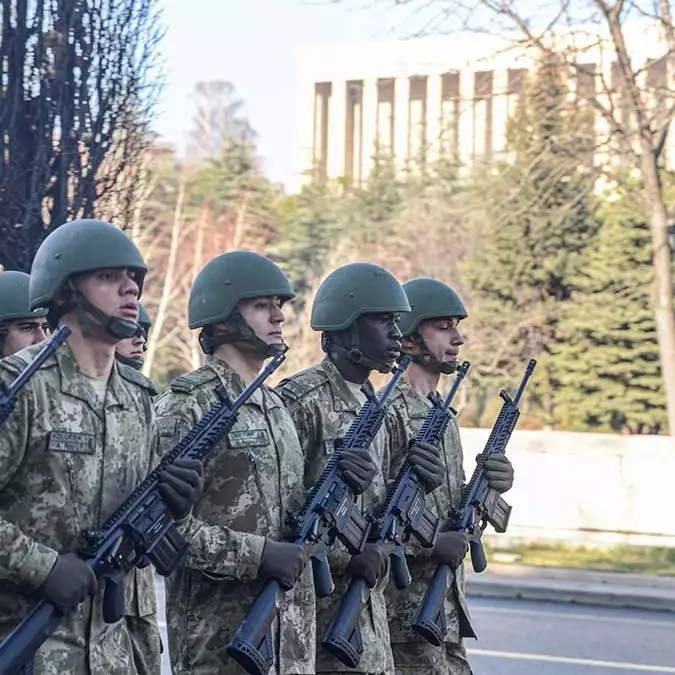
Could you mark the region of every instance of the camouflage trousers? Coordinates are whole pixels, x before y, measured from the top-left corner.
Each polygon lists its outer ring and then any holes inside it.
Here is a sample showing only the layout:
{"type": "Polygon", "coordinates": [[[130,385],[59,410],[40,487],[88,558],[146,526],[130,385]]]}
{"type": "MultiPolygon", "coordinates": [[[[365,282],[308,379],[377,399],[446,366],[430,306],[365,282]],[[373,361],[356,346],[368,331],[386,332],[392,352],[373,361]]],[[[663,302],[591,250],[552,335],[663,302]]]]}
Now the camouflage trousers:
{"type": "Polygon", "coordinates": [[[126,615],[125,620],[128,633],[132,644],[133,658],[138,675],[160,675],[161,669],[161,640],[155,615],[140,617],[126,615]]]}
{"type": "Polygon", "coordinates": [[[391,643],[395,666],[395,675],[473,675],[463,643],[451,643],[447,642],[440,648],[424,642],[410,642],[406,643],[391,643]]]}

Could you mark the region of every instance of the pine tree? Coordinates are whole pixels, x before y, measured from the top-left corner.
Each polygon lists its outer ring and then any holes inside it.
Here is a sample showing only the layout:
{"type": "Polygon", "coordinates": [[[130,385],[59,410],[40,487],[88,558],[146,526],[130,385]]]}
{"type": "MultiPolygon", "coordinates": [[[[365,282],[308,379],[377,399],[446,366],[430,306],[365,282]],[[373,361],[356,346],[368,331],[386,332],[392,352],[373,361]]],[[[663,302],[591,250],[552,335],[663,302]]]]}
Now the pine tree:
{"type": "Polygon", "coordinates": [[[469,259],[465,272],[471,288],[473,304],[469,325],[472,351],[476,350],[477,371],[489,380],[495,375],[502,386],[505,377],[512,378],[519,374],[529,358],[540,358],[534,390],[540,392],[545,424],[554,422],[553,395],[557,381],[556,365],[550,358],[561,311],[575,289],[585,250],[596,229],[590,199],[593,183],[585,150],[587,115],[569,104],[568,92],[554,63],[542,62],[526,89],[524,102],[512,120],[507,133],[507,144],[512,160],[477,170],[473,178],[471,218],[480,238],[480,247],[469,259]]]}
{"type": "Polygon", "coordinates": [[[297,293],[296,304],[301,307],[306,295],[324,272],[324,265],[331,250],[335,248],[342,235],[342,226],[339,213],[340,192],[336,186],[323,180],[317,176],[301,188],[300,194],[287,196],[280,200],[277,211],[279,227],[279,239],[277,244],[270,250],[270,254],[277,260],[291,280],[297,293]]]}
{"type": "Polygon", "coordinates": [[[555,351],[561,386],[556,396],[556,406],[566,427],[576,430],[625,431],[632,433],[657,433],[665,428],[667,420],[653,309],[651,305],[650,288],[652,280],[650,231],[644,215],[637,211],[633,200],[620,192],[618,199],[605,202],[601,210],[602,226],[595,242],[588,252],[588,262],[580,288],[566,308],[555,351]]]}

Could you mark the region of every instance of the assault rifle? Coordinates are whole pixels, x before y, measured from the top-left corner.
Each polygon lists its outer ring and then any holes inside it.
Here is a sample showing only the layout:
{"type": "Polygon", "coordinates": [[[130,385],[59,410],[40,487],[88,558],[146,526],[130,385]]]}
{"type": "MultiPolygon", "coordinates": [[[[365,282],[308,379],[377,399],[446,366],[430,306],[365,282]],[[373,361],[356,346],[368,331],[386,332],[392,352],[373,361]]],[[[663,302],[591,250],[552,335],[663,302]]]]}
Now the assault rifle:
{"type": "MultiPolygon", "coordinates": [[[[397,589],[403,590],[412,582],[405,556],[405,544],[414,536],[423,548],[432,548],[435,543],[440,519],[425,504],[426,489],[414,470],[410,461],[406,459],[389,490],[387,499],[381,514],[374,524],[375,536],[370,539],[379,547],[389,552],[394,583],[397,589]]],[[[363,644],[360,625],[360,616],[370,597],[370,589],[363,578],[353,578],[341,603],[322,641],[322,646],[343,663],[352,668],[357,666],[363,653],[363,644]]],[[[436,393],[430,393],[428,397],[432,406],[415,440],[439,447],[450,419],[451,403],[470,367],[469,361],[465,361],[458,370],[456,379],[448,395],[443,399],[436,393]]]]}
{"type": "MultiPolygon", "coordinates": [[[[504,453],[520,414],[518,405],[536,365],[534,358],[528,364],[525,374],[513,399],[503,390],[499,394],[504,402],[484,449],[477,459],[477,465],[468,484],[463,487],[460,505],[449,513],[449,530],[469,533],[471,537],[469,542],[473,570],[480,573],[486,569],[487,563],[481,537],[489,522],[499,534],[506,531],[512,507],[504,501],[496,490],[489,488],[483,465],[489,457],[504,453]]],[[[413,629],[430,643],[440,647],[447,632],[443,603],[448,589],[454,577],[451,568],[446,564],[439,564],[413,620],[413,629]]]]}
{"type": "Polygon", "coordinates": [[[53,334],[34,358],[21,372],[9,387],[0,379],[0,426],[4,425],[14,408],[16,398],[18,394],[44,362],[66,341],[71,332],[68,326],[63,325],[53,334]]]}
{"type": "MultiPolygon", "coordinates": [[[[410,358],[404,356],[394,370],[392,377],[379,398],[368,383],[362,388],[367,400],[343,437],[335,441],[334,451],[306,502],[297,516],[288,515],[286,521],[292,533],[290,538],[310,551],[315,590],[317,597],[326,597],[332,593],[334,587],[326,552],[338,538],[353,556],[360,553],[365,545],[371,524],[358,510],[356,496],[342,476],[338,466],[341,448],[369,448],[384,421],[386,400],[410,362],[410,358]]],[[[270,579],[265,583],[225,651],[251,675],[267,675],[274,662],[271,626],[278,612],[284,591],[276,580],[270,579]]]]}
{"type": "MultiPolygon", "coordinates": [[[[217,391],[219,399],[191,431],[165,457],[104,524],[100,530],[82,533],[87,544],[80,553],[99,579],[105,579],[106,584],[103,601],[103,619],[112,624],[124,615],[124,575],[133,568],[153,564],[160,575],[167,576],[174,571],[188,548],[188,544],[178,529],[159,491],[159,474],[176,460],[189,459],[206,460],[234,426],[240,408],[286,358],[283,354],[277,354],[258,376],[232,401],[221,387],[217,391]]],[[[0,675],[14,675],[30,663],[40,646],[57,628],[63,617],[61,610],[47,600],[42,600],[35,607],[7,637],[0,645],[0,675]]]]}

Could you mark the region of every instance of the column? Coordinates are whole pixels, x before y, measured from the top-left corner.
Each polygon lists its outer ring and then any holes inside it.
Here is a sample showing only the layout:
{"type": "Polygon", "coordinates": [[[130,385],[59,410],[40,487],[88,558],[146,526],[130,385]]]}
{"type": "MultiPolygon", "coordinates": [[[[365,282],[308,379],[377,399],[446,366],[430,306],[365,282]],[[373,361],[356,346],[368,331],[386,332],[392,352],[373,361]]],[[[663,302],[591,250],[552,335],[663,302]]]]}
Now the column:
{"type": "Polygon", "coordinates": [[[373,157],[377,151],[377,120],[378,116],[377,103],[377,79],[366,79],[363,84],[361,114],[362,112],[362,139],[361,170],[360,174],[362,182],[366,180],[371,170],[373,157]]]}
{"type": "Polygon", "coordinates": [[[473,115],[474,111],[474,71],[470,69],[464,69],[460,71],[460,90],[459,123],[458,154],[460,162],[466,168],[470,167],[473,159],[474,131],[473,115]]]}
{"type": "Polygon", "coordinates": [[[442,110],[442,76],[439,74],[433,74],[428,76],[427,81],[426,122],[426,130],[427,156],[430,161],[435,161],[438,157],[440,153],[440,149],[442,132],[441,128],[442,110]]]}
{"type": "Polygon", "coordinates": [[[288,186],[290,190],[296,191],[309,180],[308,171],[312,169],[314,148],[313,141],[315,98],[315,87],[314,82],[302,84],[296,104],[294,156],[292,179],[288,186]]]}
{"type": "Polygon", "coordinates": [[[509,114],[509,71],[506,69],[493,70],[492,120],[492,150],[496,157],[502,157],[506,149],[506,131],[509,114]]]}
{"type": "Polygon", "coordinates": [[[394,99],[394,122],[395,126],[394,135],[394,153],[397,166],[401,169],[405,167],[408,158],[409,116],[409,101],[410,87],[409,78],[405,77],[396,78],[395,84],[394,99]]]}
{"type": "Polygon", "coordinates": [[[338,178],[344,176],[345,170],[345,138],[346,116],[346,97],[347,85],[345,80],[333,81],[329,106],[328,127],[328,151],[327,174],[329,178],[338,178]]]}
{"type": "Polygon", "coordinates": [[[325,163],[325,159],[323,156],[323,149],[324,127],[323,129],[325,97],[322,92],[315,85],[314,108],[314,119],[313,124],[314,132],[312,162],[313,169],[321,170],[325,163]]]}

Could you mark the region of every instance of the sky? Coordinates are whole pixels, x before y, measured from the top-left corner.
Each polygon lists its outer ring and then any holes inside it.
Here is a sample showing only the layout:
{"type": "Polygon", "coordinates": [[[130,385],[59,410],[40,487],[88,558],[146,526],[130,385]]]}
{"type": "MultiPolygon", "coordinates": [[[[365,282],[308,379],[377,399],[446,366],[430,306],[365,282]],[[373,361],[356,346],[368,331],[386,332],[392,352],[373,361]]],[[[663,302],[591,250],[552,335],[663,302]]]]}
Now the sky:
{"type": "Polygon", "coordinates": [[[243,99],[250,122],[259,135],[259,148],[265,172],[274,182],[290,182],[294,135],[295,87],[294,50],[300,46],[330,42],[349,42],[393,37],[397,21],[386,3],[373,7],[368,0],[334,4],[326,0],[163,0],[163,20],[166,30],[161,49],[166,82],[155,126],[164,139],[182,149],[193,111],[191,96],[196,82],[217,79],[230,81],[243,99]]]}

